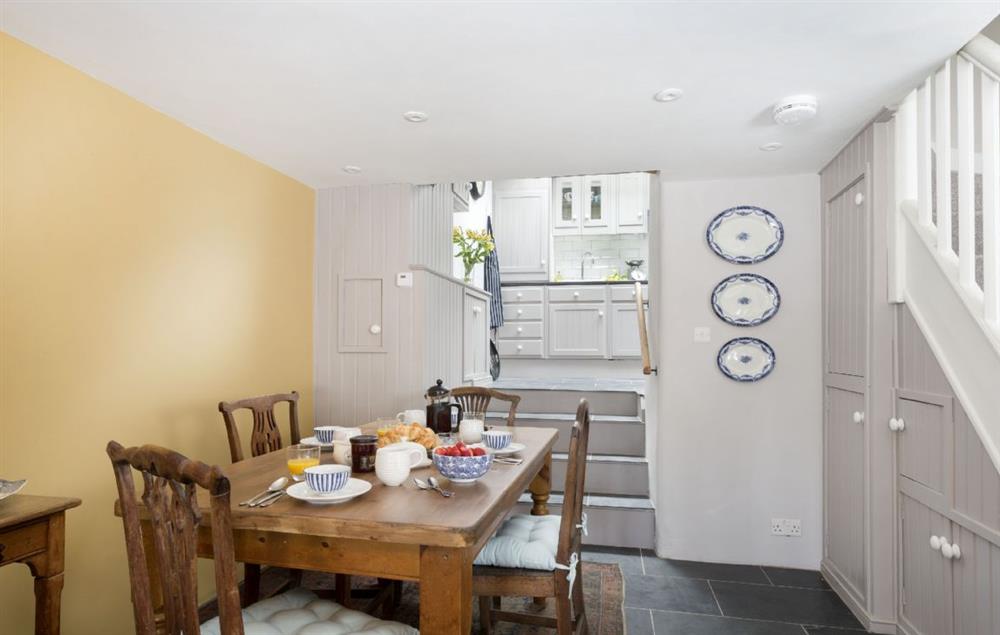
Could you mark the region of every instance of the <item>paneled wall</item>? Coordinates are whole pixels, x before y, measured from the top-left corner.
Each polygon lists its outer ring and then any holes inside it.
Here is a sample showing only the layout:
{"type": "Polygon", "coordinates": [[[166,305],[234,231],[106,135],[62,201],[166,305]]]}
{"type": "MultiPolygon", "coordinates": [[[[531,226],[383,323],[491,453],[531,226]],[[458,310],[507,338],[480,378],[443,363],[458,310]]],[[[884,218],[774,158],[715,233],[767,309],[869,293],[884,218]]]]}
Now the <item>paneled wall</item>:
{"type": "Polygon", "coordinates": [[[452,184],[421,185],[414,186],[413,227],[409,234],[412,251],[411,263],[425,266],[434,271],[448,275],[452,272],[453,248],[451,241],[451,230],[453,223],[453,202],[452,184]]]}

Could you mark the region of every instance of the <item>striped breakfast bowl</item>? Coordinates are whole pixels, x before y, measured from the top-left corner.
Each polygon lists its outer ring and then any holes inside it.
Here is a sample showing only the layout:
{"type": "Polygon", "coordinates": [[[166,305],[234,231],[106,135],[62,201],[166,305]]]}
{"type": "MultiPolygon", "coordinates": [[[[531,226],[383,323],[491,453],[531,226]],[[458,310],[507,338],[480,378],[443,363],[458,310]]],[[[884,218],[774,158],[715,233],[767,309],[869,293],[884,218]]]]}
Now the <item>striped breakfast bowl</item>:
{"type": "Polygon", "coordinates": [[[319,494],[331,494],[343,488],[349,481],[351,474],[351,468],[345,465],[333,464],[326,464],[306,468],[304,472],[306,482],[311,490],[319,494]]]}

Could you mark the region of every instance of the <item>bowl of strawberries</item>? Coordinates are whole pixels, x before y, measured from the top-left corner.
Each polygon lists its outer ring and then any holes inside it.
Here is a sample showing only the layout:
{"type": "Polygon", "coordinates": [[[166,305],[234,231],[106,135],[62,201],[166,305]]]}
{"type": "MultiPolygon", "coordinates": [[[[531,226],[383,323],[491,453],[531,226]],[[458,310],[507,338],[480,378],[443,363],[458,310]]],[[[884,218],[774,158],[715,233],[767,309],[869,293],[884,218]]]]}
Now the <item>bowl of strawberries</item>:
{"type": "Polygon", "coordinates": [[[432,459],[437,470],[446,478],[453,483],[472,483],[479,479],[489,470],[492,460],[492,454],[488,453],[484,447],[478,445],[469,446],[460,441],[454,445],[437,447],[433,452],[432,459]]]}

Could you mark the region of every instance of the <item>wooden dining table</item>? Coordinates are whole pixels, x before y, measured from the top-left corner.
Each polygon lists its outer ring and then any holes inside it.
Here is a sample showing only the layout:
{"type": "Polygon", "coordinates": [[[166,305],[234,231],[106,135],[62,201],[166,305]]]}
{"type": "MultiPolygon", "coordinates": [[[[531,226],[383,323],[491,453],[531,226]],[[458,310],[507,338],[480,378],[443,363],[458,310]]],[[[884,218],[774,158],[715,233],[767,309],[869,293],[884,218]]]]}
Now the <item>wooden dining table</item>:
{"type": "MultiPolygon", "coordinates": [[[[241,507],[238,503],[265,489],[275,478],[287,474],[284,451],[277,451],[222,467],[231,484],[232,519],[236,560],[247,563],[420,582],[419,625],[422,635],[466,635],[471,631],[473,560],[526,490],[530,491],[533,515],[548,515],[552,451],[558,433],[552,428],[512,427],[513,441],[525,444],[520,465],[494,463],[489,472],[473,484],[451,484],[432,467],[416,469],[411,475],[424,478],[437,474],[444,488],[456,492],[448,499],[433,491],[418,489],[411,480],[398,487],[385,486],[371,473],[353,475],[374,484],[367,494],[343,504],[316,506],[286,496],[264,508],[241,507]]],[[[199,492],[203,513],[198,548],[200,557],[212,558],[209,504],[207,494],[199,492]]],[[[149,546],[151,537],[144,524],[144,536],[149,546]]],[[[322,462],[332,462],[331,456],[324,451],[322,462]]],[[[160,589],[154,589],[154,599],[159,600],[160,589]]]]}

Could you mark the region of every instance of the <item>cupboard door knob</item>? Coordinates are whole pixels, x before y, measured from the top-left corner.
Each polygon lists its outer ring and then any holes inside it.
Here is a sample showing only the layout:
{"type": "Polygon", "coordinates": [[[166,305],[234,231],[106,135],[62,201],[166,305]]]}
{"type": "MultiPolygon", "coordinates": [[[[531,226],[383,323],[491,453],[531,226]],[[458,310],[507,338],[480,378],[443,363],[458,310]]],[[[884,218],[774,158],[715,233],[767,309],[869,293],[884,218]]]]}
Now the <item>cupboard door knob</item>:
{"type": "Polygon", "coordinates": [[[956,560],[961,559],[961,550],[958,544],[951,545],[952,553],[952,558],[956,560]]]}
{"type": "Polygon", "coordinates": [[[953,559],[955,555],[953,546],[945,541],[943,541],[940,548],[941,554],[944,558],[949,559],[953,559]]]}
{"type": "Polygon", "coordinates": [[[516,350],[520,352],[521,351],[523,350],[523,346],[521,345],[517,345],[516,350]]]}
{"type": "Polygon", "coordinates": [[[544,259],[543,258],[540,262],[540,264],[544,266],[546,264],[546,260],[544,259]]]}
{"type": "Polygon", "coordinates": [[[573,297],[575,298],[579,298],[580,294],[579,292],[573,292],[573,297]]]}
{"type": "Polygon", "coordinates": [[[516,330],[516,332],[520,334],[521,333],[523,332],[523,328],[519,327],[516,330]]]}
{"type": "Polygon", "coordinates": [[[516,298],[519,299],[523,298],[523,294],[519,292],[516,294],[516,298]]]}
{"type": "Polygon", "coordinates": [[[599,318],[603,318],[604,316],[604,312],[602,311],[598,311],[598,316],[599,318]]]}
{"type": "Polygon", "coordinates": [[[523,315],[523,310],[518,309],[516,313],[517,313],[518,317],[519,316],[523,315]]]}
{"type": "Polygon", "coordinates": [[[941,550],[942,546],[942,540],[939,536],[931,535],[929,541],[931,549],[937,551],[941,550]]]}
{"type": "Polygon", "coordinates": [[[852,418],[855,423],[860,424],[864,422],[864,413],[863,413],[859,411],[855,411],[852,418]]]}
{"type": "Polygon", "coordinates": [[[369,332],[374,335],[381,333],[381,326],[377,324],[374,324],[369,327],[369,332]]]}
{"type": "Polygon", "coordinates": [[[902,432],[905,428],[905,423],[903,419],[894,418],[890,418],[889,422],[889,426],[890,430],[896,432],[902,432]]]}
{"type": "Polygon", "coordinates": [[[474,314],[478,314],[482,311],[481,307],[475,306],[477,307],[473,307],[473,312],[474,314]]]}

